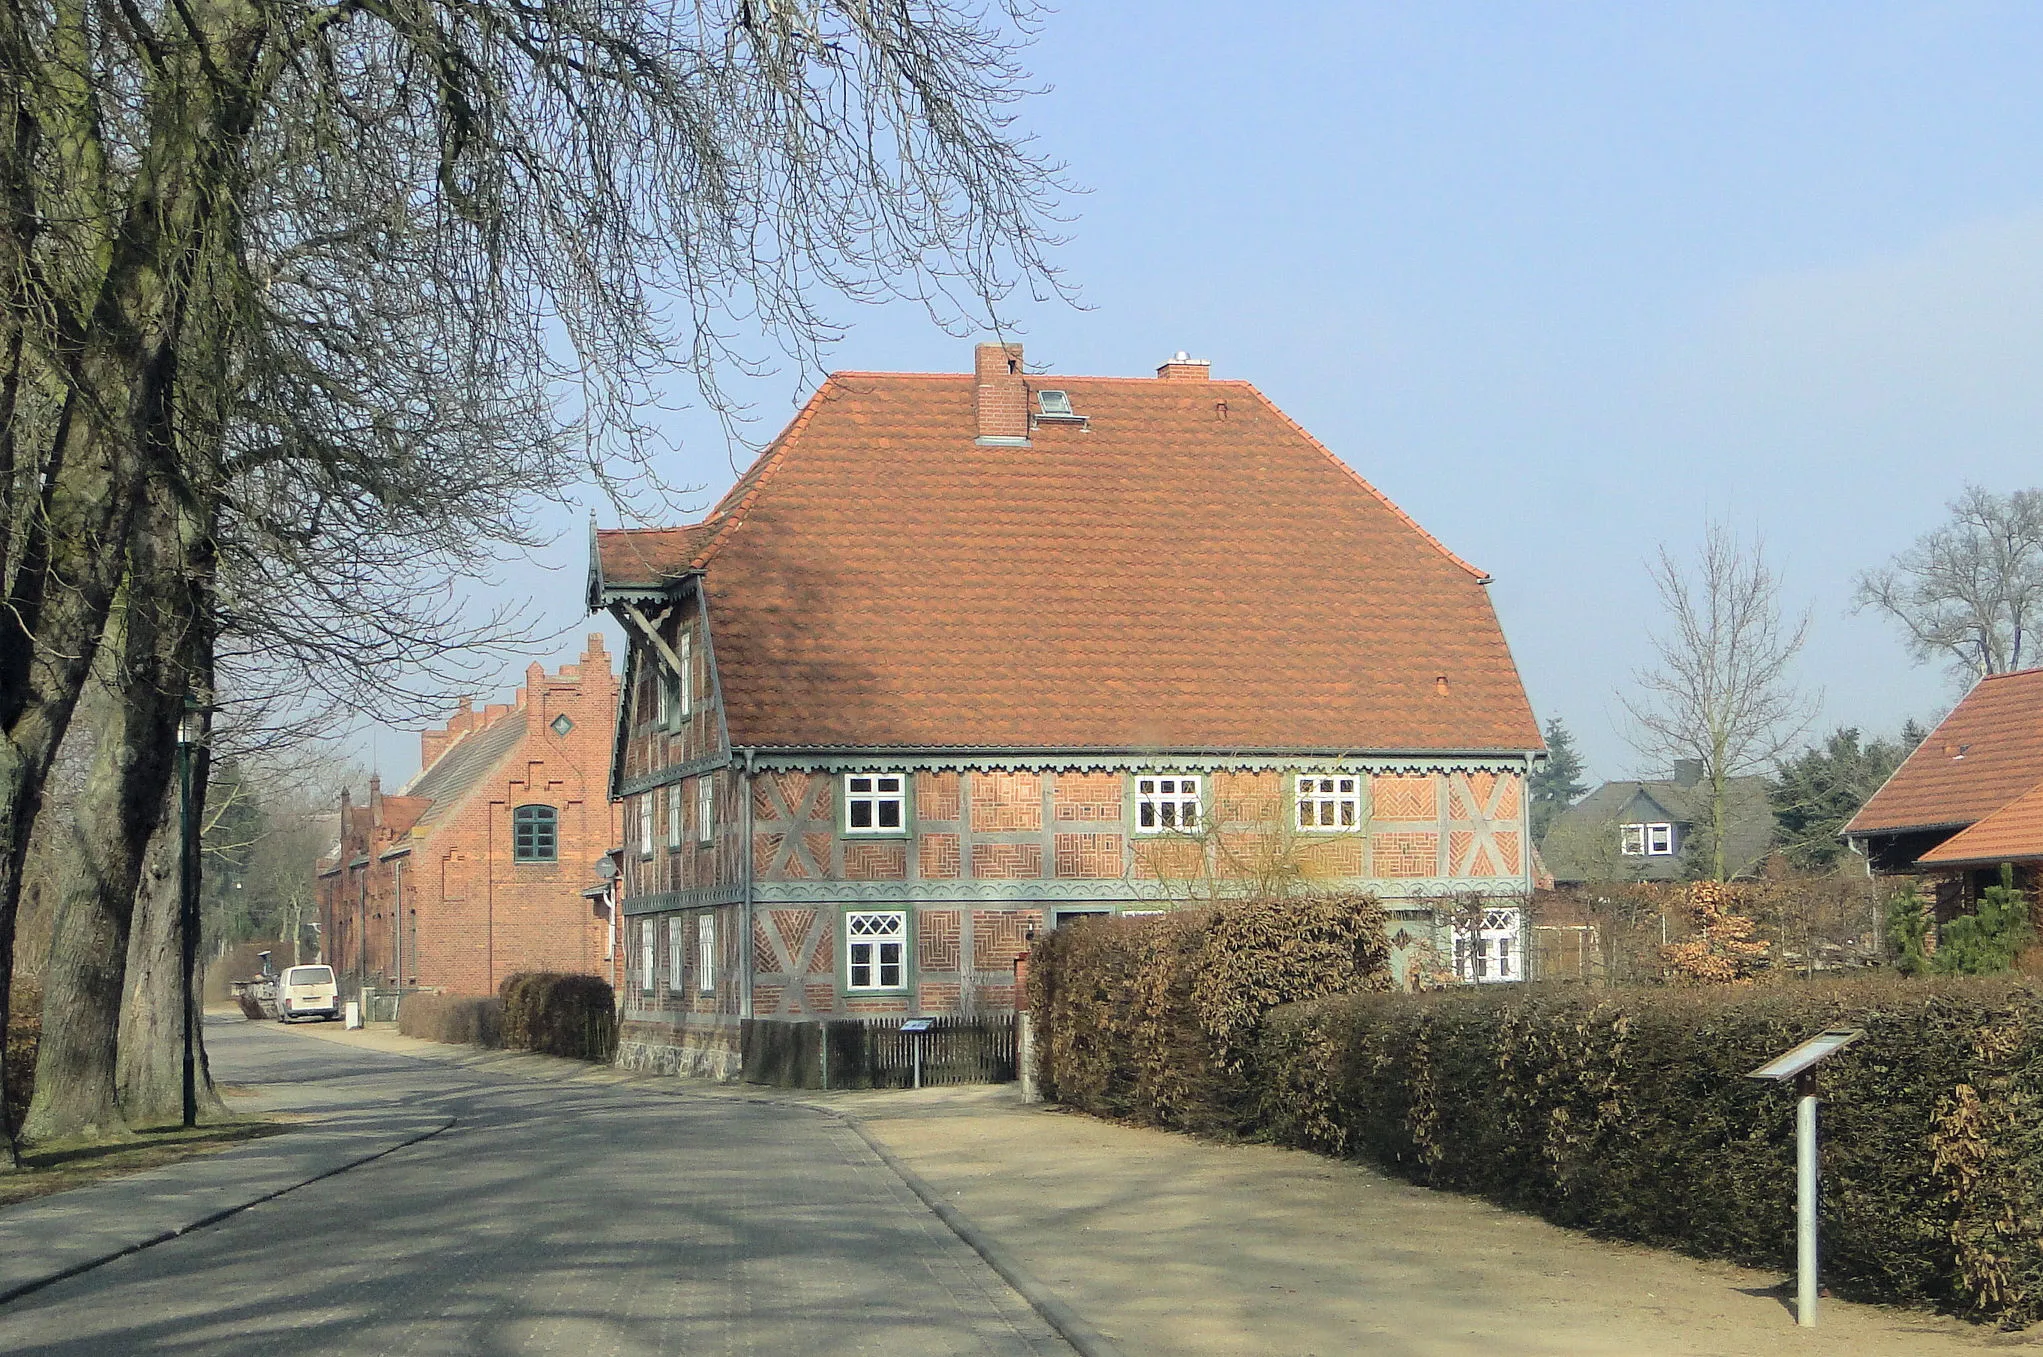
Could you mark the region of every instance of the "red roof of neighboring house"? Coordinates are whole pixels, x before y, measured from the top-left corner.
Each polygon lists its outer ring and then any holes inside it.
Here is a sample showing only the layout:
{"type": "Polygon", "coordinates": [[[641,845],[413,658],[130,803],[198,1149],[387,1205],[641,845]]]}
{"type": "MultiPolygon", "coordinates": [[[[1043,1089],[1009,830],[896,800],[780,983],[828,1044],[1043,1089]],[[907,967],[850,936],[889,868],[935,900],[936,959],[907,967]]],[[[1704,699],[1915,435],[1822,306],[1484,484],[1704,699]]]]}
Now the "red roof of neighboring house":
{"type": "Polygon", "coordinates": [[[1847,834],[1891,833],[1903,830],[1971,824],[1984,819],[2031,789],[2043,771],[2043,668],[1984,677],[1918,747],[1845,828],[1847,834]]]}
{"type": "Polygon", "coordinates": [[[1065,391],[1082,422],[1040,423],[1024,447],[977,444],[973,376],[851,373],[833,375],[703,523],[686,529],[596,534],[601,589],[652,588],[688,570],[702,571],[731,740],[736,746],[1233,750],[1528,751],[1544,747],[1479,571],[1461,561],[1245,382],[1057,377],[1030,381],[1065,391]]]}
{"type": "Polygon", "coordinates": [[[1918,860],[1923,865],[1953,865],[2043,858],[2043,782],[2023,795],[1922,855],[1918,860]]]}

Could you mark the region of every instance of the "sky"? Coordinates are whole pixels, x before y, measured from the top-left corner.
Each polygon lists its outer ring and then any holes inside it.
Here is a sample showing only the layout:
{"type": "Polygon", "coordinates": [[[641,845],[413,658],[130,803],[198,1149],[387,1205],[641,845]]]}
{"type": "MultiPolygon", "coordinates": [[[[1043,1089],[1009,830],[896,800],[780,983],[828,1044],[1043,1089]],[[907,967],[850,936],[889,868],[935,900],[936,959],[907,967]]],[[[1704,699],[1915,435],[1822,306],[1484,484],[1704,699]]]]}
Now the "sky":
{"type": "MultiPolygon", "coordinates": [[[[1595,780],[1660,771],[1630,746],[1620,696],[1650,656],[1659,610],[1646,565],[1663,548],[1687,560],[1713,518],[1764,544],[1792,610],[1812,619],[1796,678],[1822,701],[1811,737],[1842,723],[1877,734],[1941,715],[1960,693],[1943,670],[1913,664],[1890,622],[1851,610],[1852,581],[1938,524],[1967,482],[2001,492],[2043,484],[2043,8],[2019,4],[1293,4],[1273,7],[1120,1],[1049,12],[1027,62],[1045,90],[1019,117],[1082,187],[1058,261],[1084,300],[1017,308],[1030,366],[1070,375],[1145,375],[1178,348],[1211,361],[1214,376],[1251,381],[1458,554],[1482,567],[1537,715],[1567,722],[1595,780]]],[[[532,560],[511,563],[478,599],[522,601],[548,635],[529,656],[557,666],[608,620],[582,618],[589,507],[608,525],[616,514],[594,498],[548,519],[559,538],[532,560]]],[[[970,371],[970,340],[943,333],[916,307],[840,304],[832,369],[970,371]]],[[[738,461],[712,421],[686,409],[668,415],[670,484],[702,486],[688,505],[705,508],[735,477],[738,461]]],[[[808,392],[786,365],[739,387],[767,438],[808,392]]],[[[417,735],[382,728],[362,735],[360,753],[391,782],[416,769],[417,735]]],[[[508,689],[528,656],[504,663],[508,689]]]]}

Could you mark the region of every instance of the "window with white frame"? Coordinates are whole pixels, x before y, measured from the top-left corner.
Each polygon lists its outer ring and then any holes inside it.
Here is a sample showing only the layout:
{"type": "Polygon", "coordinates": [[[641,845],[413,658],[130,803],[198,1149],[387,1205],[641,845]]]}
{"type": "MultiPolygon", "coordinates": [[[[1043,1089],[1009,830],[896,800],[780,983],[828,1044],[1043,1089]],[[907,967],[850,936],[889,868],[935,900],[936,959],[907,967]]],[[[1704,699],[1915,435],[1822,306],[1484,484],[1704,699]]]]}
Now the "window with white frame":
{"type": "Polygon", "coordinates": [[[698,843],[706,844],[712,842],[714,835],[715,807],[715,779],[713,774],[704,774],[696,780],[696,835],[698,843]]]}
{"type": "Polygon", "coordinates": [[[649,993],[655,988],[655,955],[654,920],[642,918],[639,922],[639,989],[649,993]]]}
{"type": "Polygon", "coordinates": [[[685,721],[692,717],[695,705],[694,698],[692,643],[692,632],[684,628],[680,634],[678,654],[679,668],[677,702],[677,712],[680,720],[685,721]]]}
{"type": "Polygon", "coordinates": [[[1480,921],[1473,929],[1459,924],[1455,930],[1456,971],[1459,978],[1470,983],[1491,983],[1523,980],[1522,912],[1514,907],[1484,908],[1480,921]]]}
{"type": "Polygon", "coordinates": [[[670,851],[677,850],[683,845],[683,790],[681,784],[677,782],[669,784],[666,790],[666,814],[667,820],[666,845],[670,851]]]}
{"type": "Polygon", "coordinates": [[[682,988],[685,958],[685,932],[681,916],[672,916],[667,923],[668,980],[667,989],[671,992],[679,992],[682,988]]]}
{"type": "Polygon", "coordinates": [[[1196,776],[1142,776],[1137,778],[1137,834],[1156,834],[1177,831],[1196,831],[1200,823],[1200,778],[1196,776]]]}
{"type": "Polygon", "coordinates": [[[1361,803],[1360,780],[1356,775],[1298,775],[1295,782],[1296,827],[1302,831],[1355,831],[1361,829],[1361,803]]]}
{"type": "Polygon", "coordinates": [[[651,679],[655,692],[655,725],[664,730],[672,725],[676,695],[672,676],[662,671],[655,671],[651,679]]]}
{"type": "Polygon", "coordinates": [[[697,916],[697,978],[699,992],[706,994],[713,993],[715,984],[716,934],[716,920],[713,914],[705,913],[697,916]]]}
{"type": "Polygon", "coordinates": [[[846,914],[847,988],[854,991],[906,988],[905,964],[906,914],[898,911],[860,911],[846,914]]]}
{"type": "Polygon", "coordinates": [[[905,776],[898,774],[845,774],[846,831],[850,833],[896,834],[905,831],[905,776]]]}
{"type": "Polygon", "coordinates": [[[1631,823],[1620,825],[1620,850],[1622,856],[1672,856],[1675,851],[1674,826],[1670,823],[1631,823]]]}
{"type": "Polygon", "coordinates": [[[638,798],[638,844],[640,855],[644,857],[652,857],[655,841],[655,809],[654,798],[651,793],[641,793],[638,798]]]}

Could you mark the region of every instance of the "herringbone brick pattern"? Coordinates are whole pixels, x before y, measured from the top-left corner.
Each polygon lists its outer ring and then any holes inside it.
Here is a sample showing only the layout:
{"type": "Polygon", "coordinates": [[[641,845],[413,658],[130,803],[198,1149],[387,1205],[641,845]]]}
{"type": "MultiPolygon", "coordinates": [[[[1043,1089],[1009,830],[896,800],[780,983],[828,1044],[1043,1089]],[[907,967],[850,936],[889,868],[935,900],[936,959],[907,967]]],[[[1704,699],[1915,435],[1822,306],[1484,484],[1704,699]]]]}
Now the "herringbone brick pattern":
{"type": "Polygon", "coordinates": [[[924,879],[937,880],[956,879],[961,873],[961,849],[959,836],[955,834],[937,833],[924,833],[919,838],[919,872],[924,879]]]}
{"type": "Polygon", "coordinates": [[[922,970],[937,972],[953,972],[959,969],[961,961],[961,916],[958,910],[924,910],[919,913],[917,963],[922,970]]]}
{"type": "Polygon", "coordinates": [[[1042,876],[1042,847],[1040,843],[975,843],[972,848],[973,876],[983,879],[1031,879],[1042,876]]]}

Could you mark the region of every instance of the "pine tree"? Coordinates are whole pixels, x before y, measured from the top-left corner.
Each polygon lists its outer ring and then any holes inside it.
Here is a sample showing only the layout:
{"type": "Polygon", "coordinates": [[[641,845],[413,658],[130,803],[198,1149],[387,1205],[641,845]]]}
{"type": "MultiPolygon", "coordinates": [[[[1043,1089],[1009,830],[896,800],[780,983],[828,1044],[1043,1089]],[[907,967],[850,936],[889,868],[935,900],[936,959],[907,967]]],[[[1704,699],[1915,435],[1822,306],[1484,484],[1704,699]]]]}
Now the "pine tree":
{"type": "Polygon", "coordinates": [[[1878,738],[1863,743],[1859,729],[1841,726],[1823,741],[1782,762],[1767,787],[1775,820],[1775,844],[1795,866],[1816,872],[1835,869],[1846,852],[1839,837],[1841,830],[1923,738],[1922,729],[1910,721],[1897,741],[1878,738]]]}
{"type": "Polygon", "coordinates": [[[1911,886],[1890,899],[1887,909],[1886,937],[1895,955],[1895,967],[1904,975],[1917,976],[1930,969],[1935,948],[1931,936],[1931,917],[1928,902],[1911,886]]]}
{"type": "Polygon", "coordinates": [[[1581,779],[1584,769],[1571,735],[1559,717],[1552,717],[1545,726],[1545,741],[1548,747],[1548,758],[1544,765],[1531,775],[1528,784],[1532,832],[1535,842],[1543,839],[1554,818],[1580,798],[1588,789],[1581,779]]]}
{"type": "Polygon", "coordinates": [[[1998,884],[1984,889],[1975,913],[1959,916],[1944,925],[1930,967],[1939,974],[1990,975],[2010,970],[2023,949],[2034,937],[2025,896],[2013,886],[2013,867],[2003,863],[1998,884]]]}

